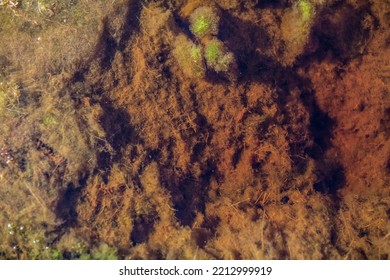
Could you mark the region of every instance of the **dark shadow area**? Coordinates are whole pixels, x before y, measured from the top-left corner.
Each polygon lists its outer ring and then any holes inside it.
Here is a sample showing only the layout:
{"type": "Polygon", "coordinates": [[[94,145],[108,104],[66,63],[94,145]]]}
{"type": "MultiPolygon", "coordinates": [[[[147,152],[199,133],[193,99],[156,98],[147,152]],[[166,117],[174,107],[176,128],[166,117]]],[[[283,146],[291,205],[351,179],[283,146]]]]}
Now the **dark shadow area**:
{"type": "Polygon", "coordinates": [[[134,0],[129,0],[128,3],[128,10],[126,16],[126,21],[122,31],[120,39],[118,43],[118,50],[123,51],[129,43],[130,40],[133,34],[138,33],[140,29],[140,22],[139,20],[141,12],[143,6],[142,3],[144,1],[134,0]]]}
{"type": "Polygon", "coordinates": [[[314,190],[323,194],[330,194],[337,197],[337,192],[340,188],[344,186],[346,182],[343,165],[335,163],[326,163],[322,165],[322,170],[318,170],[319,172],[319,178],[324,178],[318,182],[314,184],[314,190]]]}
{"type": "MultiPolygon", "coordinates": [[[[239,163],[240,159],[241,159],[242,153],[244,150],[244,149],[243,145],[238,145],[238,147],[235,151],[231,159],[231,164],[234,169],[236,168],[238,163],[239,163]]],[[[241,136],[240,138],[242,139],[240,139],[241,141],[243,140],[241,136]]]]}
{"type": "Polygon", "coordinates": [[[205,219],[199,228],[194,228],[192,232],[192,235],[194,239],[195,239],[197,244],[200,248],[204,248],[207,243],[210,239],[214,238],[218,227],[220,223],[220,221],[219,217],[213,216],[207,216],[209,217],[205,217],[205,219]]]}
{"type": "Polygon", "coordinates": [[[256,8],[263,9],[270,9],[281,8],[285,8],[289,6],[289,1],[287,0],[262,0],[257,3],[256,8]]]}
{"type": "MultiPolygon", "coordinates": [[[[129,144],[131,140],[135,137],[133,130],[130,126],[130,117],[124,110],[116,108],[104,94],[101,84],[87,85],[85,77],[90,70],[88,66],[79,69],[73,75],[70,81],[71,96],[77,106],[82,106],[82,98],[87,96],[92,98],[92,103],[99,103],[103,110],[103,114],[100,120],[102,127],[106,133],[110,148],[102,140],[100,152],[98,153],[96,170],[92,173],[100,173],[104,181],[107,183],[111,165],[116,161],[122,157],[122,148],[129,144]]],[[[100,61],[100,75],[102,75],[111,68],[111,64],[117,51],[124,49],[129,42],[133,33],[139,32],[139,17],[142,6],[141,1],[129,0],[125,23],[121,30],[120,38],[113,33],[116,32],[110,23],[111,18],[107,17],[103,20],[103,30],[99,41],[96,47],[95,55],[91,59],[100,61]]],[[[55,207],[55,214],[64,222],[51,233],[57,234],[53,242],[54,244],[65,233],[67,228],[77,226],[77,204],[91,174],[87,174],[81,176],[77,183],[69,183],[63,192],[59,195],[59,199],[55,207]]],[[[99,211],[100,198],[97,202],[95,211],[99,211]]],[[[47,147],[40,145],[41,148],[47,149],[47,147]]],[[[116,13],[120,15],[119,9],[116,13]]]]}
{"type": "MultiPolygon", "coordinates": [[[[172,160],[174,157],[175,141],[173,137],[167,142],[161,142],[159,145],[161,150],[168,146],[168,153],[172,156],[166,161],[162,162],[158,149],[151,158],[158,163],[160,172],[160,181],[162,186],[168,190],[171,195],[176,217],[180,223],[185,226],[192,225],[194,219],[197,212],[204,213],[209,187],[209,183],[212,176],[218,177],[217,166],[216,161],[209,159],[205,159],[205,149],[212,139],[214,132],[212,125],[207,120],[205,116],[200,113],[197,109],[194,109],[195,117],[194,122],[196,125],[196,131],[192,130],[186,130],[180,131],[181,137],[189,142],[194,143],[191,148],[192,151],[190,157],[192,166],[198,163],[202,172],[201,177],[195,177],[192,173],[180,171],[172,160]],[[207,137],[207,142],[204,141],[207,137]]],[[[198,103],[196,94],[193,88],[190,88],[190,96],[193,109],[198,107],[198,103]]],[[[180,93],[177,95],[178,103],[183,107],[180,93]]]]}
{"type": "MultiPolygon", "coordinates": [[[[102,89],[103,86],[99,83],[91,86],[89,90],[93,102],[99,103],[103,110],[100,122],[107,136],[107,140],[111,148],[103,147],[98,155],[98,172],[102,175],[104,182],[107,182],[111,165],[122,157],[122,148],[126,147],[133,139],[140,141],[134,133],[134,131],[130,125],[130,116],[124,109],[115,107],[114,103],[107,97],[102,89]]],[[[111,70],[111,65],[117,51],[123,51],[131,39],[131,36],[139,31],[139,18],[142,6],[141,1],[129,0],[127,11],[125,15],[125,24],[121,28],[121,32],[119,36],[114,34],[118,32],[110,23],[111,18],[105,18],[103,21],[103,30],[98,44],[96,48],[96,53],[94,59],[100,60],[101,74],[103,76],[105,72],[111,70]]],[[[90,70],[86,68],[83,73],[78,72],[74,75],[74,79],[83,80],[83,76],[90,70]]],[[[113,88],[117,85],[119,81],[113,81],[113,88]]],[[[119,9],[115,14],[121,15],[119,9]]],[[[102,146],[106,145],[102,142],[102,146]]]]}
{"type": "Polygon", "coordinates": [[[227,49],[234,53],[236,59],[238,75],[238,81],[242,83],[254,79],[256,79],[258,70],[265,66],[269,70],[277,68],[278,64],[271,58],[265,56],[261,57],[256,49],[267,49],[271,48],[271,39],[264,29],[248,21],[244,21],[238,18],[234,17],[229,13],[225,11],[221,11],[220,27],[218,35],[218,38],[226,44],[227,49]]]}
{"type": "MultiPolygon", "coordinates": [[[[114,35],[119,31],[114,29],[118,27],[113,27],[110,22],[112,19],[106,17],[103,21],[103,30],[97,48],[97,56],[100,57],[101,64],[102,70],[107,70],[111,68],[111,64],[117,51],[122,51],[128,46],[131,36],[139,31],[139,19],[142,6],[142,1],[128,0],[128,6],[127,11],[125,15],[125,22],[120,31],[120,36],[114,35]]],[[[121,12],[119,10],[115,12],[117,15],[121,15],[121,12]]]]}
{"type": "MultiPolygon", "coordinates": [[[[100,63],[102,73],[110,69],[113,60],[117,51],[123,51],[129,43],[131,36],[139,31],[139,18],[142,7],[141,1],[133,0],[128,0],[128,8],[125,16],[126,20],[124,25],[120,31],[120,37],[114,35],[118,32],[111,26],[110,22],[115,15],[111,15],[111,17],[105,17],[103,20],[103,30],[95,48],[95,54],[91,58],[91,59],[73,73],[73,76],[70,81],[71,83],[84,82],[85,80],[85,75],[88,73],[90,64],[94,60],[98,60],[100,63]]],[[[120,15],[120,10],[115,13],[120,15]]]]}
{"type": "Polygon", "coordinates": [[[142,216],[138,216],[134,221],[133,228],[130,236],[130,240],[134,246],[138,244],[146,242],[150,234],[153,230],[155,221],[152,219],[147,219],[149,218],[142,216]]]}
{"type": "Polygon", "coordinates": [[[331,147],[331,140],[332,132],[336,125],[335,121],[328,116],[328,114],[320,109],[315,99],[315,93],[307,90],[302,92],[301,99],[310,112],[310,122],[309,129],[313,138],[313,144],[305,147],[305,152],[311,157],[316,160],[319,160],[324,157],[324,152],[331,147]]]}
{"type": "Polygon", "coordinates": [[[194,178],[190,173],[184,176],[178,176],[176,172],[172,172],[172,167],[160,166],[161,183],[171,194],[173,206],[176,211],[176,217],[183,226],[191,226],[196,216],[196,212],[204,213],[207,200],[209,184],[212,176],[218,176],[215,162],[208,160],[205,165],[201,167],[202,173],[199,179],[194,178]]]}
{"type": "Polygon", "coordinates": [[[69,183],[60,196],[55,210],[57,217],[58,217],[65,222],[62,226],[71,227],[75,226],[77,223],[77,215],[76,208],[78,200],[82,190],[86,185],[89,174],[86,174],[80,179],[77,185],[73,183],[69,183]]]}
{"type": "Polygon", "coordinates": [[[384,133],[386,136],[386,137],[390,138],[390,108],[386,108],[384,111],[384,113],[383,117],[380,121],[380,131],[384,133]]]}
{"type": "Polygon", "coordinates": [[[298,64],[304,65],[305,63],[309,63],[314,60],[320,61],[326,58],[329,52],[334,60],[340,62],[344,65],[348,64],[352,60],[366,53],[366,48],[372,37],[373,31],[379,28],[379,21],[372,15],[370,2],[363,5],[357,10],[347,3],[343,1],[336,1],[333,5],[324,7],[320,14],[316,17],[317,19],[312,29],[312,42],[316,42],[317,47],[314,53],[303,54],[298,60],[298,64]]]}
{"type": "MultiPolygon", "coordinates": [[[[313,141],[301,141],[299,131],[289,130],[291,135],[290,140],[290,151],[293,156],[293,160],[297,165],[295,169],[302,175],[307,167],[308,158],[315,159],[319,181],[314,187],[320,193],[336,196],[337,192],[345,183],[344,168],[337,162],[327,158],[325,153],[332,146],[331,139],[336,123],[321,109],[317,103],[311,81],[299,75],[296,70],[303,63],[305,64],[326,58],[320,54],[330,51],[334,52],[336,58],[343,60],[347,57],[339,54],[341,46],[331,46],[326,44],[320,47],[330,49],[320,49],[303,60],[298,60],[294,67],[286,67],[282,65],[272,57],[264,55],[257,50],[266,50],[272,48],[272,41],[265,30],[249,22],[238,19],[226,12],[222,12],[220,32],[219,37],[235,55],[238,66],[238,83],[245,84],[254,82],[271,85],[277,92],[275,99],[278,105],[278,109],[283,118],[267,120],[267,124],[262,129],[265,133],[270,125],[290,126],[291,121],[296,121],[294,113],[286,107],[291,101],[291,92],[298,88],[300,92],[300,100],[310,114],[310,122],[307,128],[313,141]],[[324,166],[330,169],[325,171],[324,166]]],[[[252,158],[252,166],[256,174],[261,174],[262,162],[252,158]]],[[[344,46],[346,51],[353,45],[344,46]]],[[[264,5],[271,5],[264,1],[264,5]]],[[[355,22],[351,28],[357,26],[355,22]]],[[[340,37],[336,40],[345,40],[340,37]]],[[[213,82],[220,82],[218,79],[213,82]]]]}
{"type": "Polygon", "coordinates": [[[113,103],[107,100],[107,101],[100,102],[104,112],[100,120],[101,125],[105,132],[106,132],[107,138],[106,138],[112,149],[109,151],[105,151],[101,152],[98,156],[98,169],[102,171],[104,174],[108,175],[107,173],[112,163],[118,160],[122,157],[122,151],[123,147],[127,146],[135,136],[132,128],[130,125],[130,117],[127,112],[120,108],[115,108],[113,103]]]}
{"type": "Polygon", "coordinates": [[[98,47],[102,50],[101,65],[102,69],[110,69],[112,61],[113,61],[118,45],[115,39],[111,34],[109,28],[108,22],[109,18],[105,18],[103,21],[103,30],[101,34],[100,43],[100,47],[98,47]]]}

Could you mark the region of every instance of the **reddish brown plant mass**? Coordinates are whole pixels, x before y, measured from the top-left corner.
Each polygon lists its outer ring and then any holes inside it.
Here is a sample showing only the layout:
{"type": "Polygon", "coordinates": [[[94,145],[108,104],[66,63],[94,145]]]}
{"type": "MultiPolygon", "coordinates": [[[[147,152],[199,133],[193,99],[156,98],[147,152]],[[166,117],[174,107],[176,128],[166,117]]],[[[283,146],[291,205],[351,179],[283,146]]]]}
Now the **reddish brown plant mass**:
{"type": "Polygon", "coordinates": [[[0,139],[0,259],[62,258],[193,259],[390,259],[390,2],[374,0],[278,0],[235,0],[93,1],[83,0],[61,4],[48,0],[36,12],[28,0],[16,7],[1,5],[0,46],[0,119],[2,123],[0,139]],[[202,61],[202,46],[216,38],[235,64],[222,73],[214,71],[202,61]],[[200,7],[205,7],[219,18],[218,31],[201,39],[191,34],[190,15],[200,7]],[[184,43],[195,50],[187,62],[184,43]],[[188,75],[195,64],[202,75],[188,75]]]}

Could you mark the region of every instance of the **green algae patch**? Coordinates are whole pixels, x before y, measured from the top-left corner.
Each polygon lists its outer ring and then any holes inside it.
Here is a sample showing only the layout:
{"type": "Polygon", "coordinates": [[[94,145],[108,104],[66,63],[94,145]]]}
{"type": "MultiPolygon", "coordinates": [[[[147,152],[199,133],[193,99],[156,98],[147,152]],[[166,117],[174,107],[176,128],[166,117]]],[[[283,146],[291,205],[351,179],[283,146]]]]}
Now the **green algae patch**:
{"type": "Polygon", "coordinates": [[[202,48],[191,41],[183,35],[178,35],[174,42],[174,47],[173,54],[179,66],[185,75],[189,77],[202,78],[205,74],[205,67],[202,52],[202,48]]]}
{"type": "Polygon", "coordinates": [[[281,27],[281,34],[285,44],[284,64],[289,65],[293,64],[298,56],[303,53],[309,39],[312,26],[314,22],[315,11],[315,7],[313,3],[307,0],[300,0],[295,4],[291,8],[287,9],[282,18],[281,27]]]}
{"type": "Polygon", "coordinates": [[[42,121],[45,126],[53,126],[58,124],[58,119],[55,115],[51,114],[48,114],[43,117],[42,121]]]}
{"type": "Polygon", "coordinates": [[[201,38],[208,34],[215,35],[219,32],[218,31],[219,18],[213,10],[212,8],[208,7],[200,7],[193,12],[190,17],[190,29],[191,31],[197,38],[201,38]]]}
{"type": "Polygon", "coordinates": [[[226,51],[224,46],[222,42],[216,39],[209,41],[205,46],[205,58],[208,66],[212,69],[217,72],[228,72],[234,62],[234,57],[232,53],[226,51]]]}
{"type": "Polygon", "coordinates": [[[299,10],[302,15],[302,22],[306,23],[312,19],[314,15],[314,8],[313,4],[309,3],[311,2],[306,0],[302,0],[298,2],[297,6],[299,10]]]}

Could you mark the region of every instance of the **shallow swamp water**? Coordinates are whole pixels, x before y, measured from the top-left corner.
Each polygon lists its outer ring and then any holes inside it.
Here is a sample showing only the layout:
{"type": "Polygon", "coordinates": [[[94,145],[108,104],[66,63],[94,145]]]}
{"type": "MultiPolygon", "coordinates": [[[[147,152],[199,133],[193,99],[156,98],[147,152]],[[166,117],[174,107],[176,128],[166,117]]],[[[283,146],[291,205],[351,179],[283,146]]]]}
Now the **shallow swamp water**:
{"type": "Polygon", "coordinates": [[[115,0],[0,0],[0,259],[390,259],[390,1],[364,0],[115,0]]]}

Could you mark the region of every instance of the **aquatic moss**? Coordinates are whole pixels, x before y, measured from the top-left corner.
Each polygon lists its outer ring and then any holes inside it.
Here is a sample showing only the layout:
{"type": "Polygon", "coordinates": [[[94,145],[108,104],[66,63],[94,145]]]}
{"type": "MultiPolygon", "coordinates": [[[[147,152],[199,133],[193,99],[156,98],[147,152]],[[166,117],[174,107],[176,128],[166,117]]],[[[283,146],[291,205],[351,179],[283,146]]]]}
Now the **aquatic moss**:
{"type": "Polygon", "coordinates": [[[216,35],[218,32],[219,17],[216,14],[210,7],[200,7],[193,12],[190,17],[190,29],[193,34],[198,38],[201,38],[208,34],[216,35]]]}
{"type": "Polygon", "coordinates": [[[58,124],[58,120],[55,115],[51,114],[48,114],[43,117],[42,121],[45,126],[51,126],[56,125],[58,124]]]}
{"type": "Polygon", "coordinates": [[[192,42],[187,38],[183,35],[179,35],[175,41],[175,48],[173,52],[174,56],[176,59],[180,67],[185,74],[190,77],[203,77],[205,74],[205,69],[202,52],[202,48],[192,42]]]}
{"type": "Polygon", "coordinates": [[[222,51],[219,43],[217,42],[219,41],[212,41],[207,45],[205,53],[205,57],[208,63],[212,63],[215,64],[220,56],[222,55],[222,51]]]}
{"type": "Polygon", "coordinates": [[[213,39],[206,44],[205,49],[205,58],[208,66],[217,72],[227,72],[234,61],[234,57],[232,53],[230,52],[225,51],[225,48],[222,42],[216,39],[213,39]]]}
{"type": "Polygon", "coordinates": [[[111,247],[104,243],[102,243],[97,247],[93,248],[90,255],[90,259],[97,260],[118,260],[118,253],[116,249],[116,248],[111,247]]]}
{"type": "Polygon", "coordinates": [[[313,18],[314,14],[314,8],[312,4],[309,1],[305,0],[300,0],[297,5],[299,11],[301,15],[301,19],[303,23],[305,23],[309,21],[313,18]]]}
{"type": "Polygon", "coordinates": [[[284,43],[285,41],[286,50],[284,56],[284,64],[290,65],[295,62],[295,59],[300,55],[301,55],[309,39],[309,37],[314,20],[315,12],[315,8],[311,1],[305,0],[300,0],[294,5],[286,11],[282,18],[281,27],[281,32],[284,43]]]}

